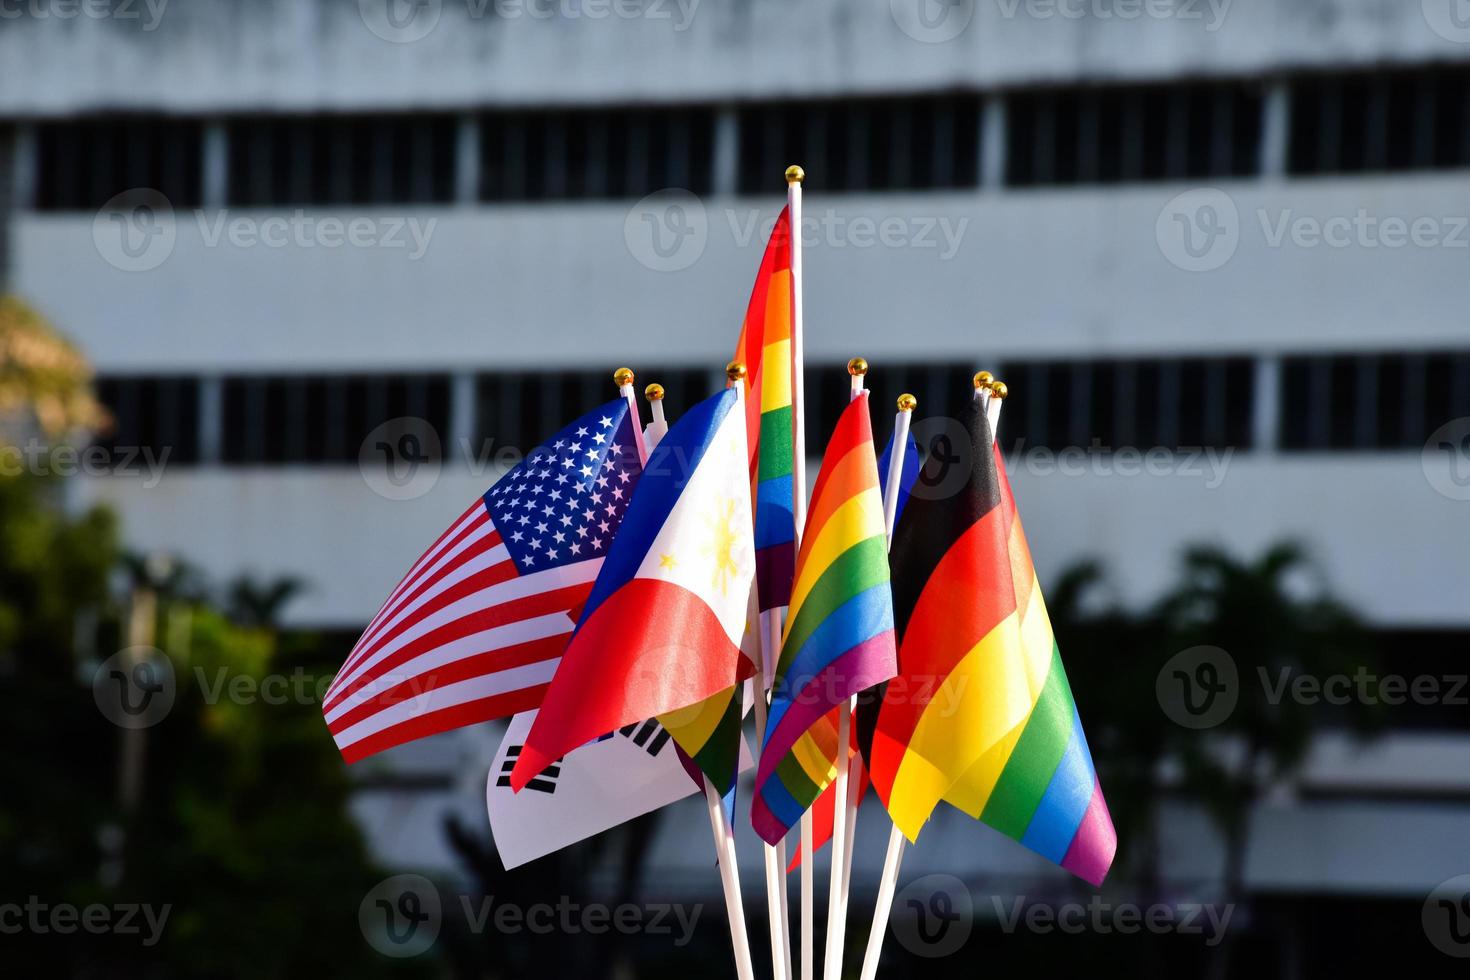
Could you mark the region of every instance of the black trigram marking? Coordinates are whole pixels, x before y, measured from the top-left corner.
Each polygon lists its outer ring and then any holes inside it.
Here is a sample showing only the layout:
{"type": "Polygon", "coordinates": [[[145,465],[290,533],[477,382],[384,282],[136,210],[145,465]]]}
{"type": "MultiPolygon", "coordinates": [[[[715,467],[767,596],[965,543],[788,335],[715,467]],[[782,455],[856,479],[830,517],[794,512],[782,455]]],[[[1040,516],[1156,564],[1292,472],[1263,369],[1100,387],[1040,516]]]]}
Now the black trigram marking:
{"type": "Polygon", "coordinates": [[[669,734],[659,723],[656,719],[649,719],[642,723],[636,723],[619,729],[619,734],[632,739],[635,745],[640,746],[650,757],[656,757],[670,738],[669,734]]]}
{"type": "MultiPolygon", "coordinates": [[[[524,788],[550,794],[555,792],[557,779],[560,773],[560,758],[543,772],[529,781],[524,788]]],[[[496,787],[510,788],[510,775],[524,745],[513,745],[508,748],[505,760],[502,765],[501,773],[496,780],[496,787]]]]}

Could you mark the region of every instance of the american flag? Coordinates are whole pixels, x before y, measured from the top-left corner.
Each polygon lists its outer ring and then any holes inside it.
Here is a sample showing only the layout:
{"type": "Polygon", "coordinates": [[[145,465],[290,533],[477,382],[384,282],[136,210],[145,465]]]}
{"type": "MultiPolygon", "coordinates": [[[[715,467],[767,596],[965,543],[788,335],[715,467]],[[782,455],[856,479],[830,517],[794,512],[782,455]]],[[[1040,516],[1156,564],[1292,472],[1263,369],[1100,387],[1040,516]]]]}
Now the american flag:
{"type": "Polygon", "coordinates": [[[408,741],[538,707],[614,537],[641,471],[628,403],[618,399],[573,422],[493,485],[417,560],[363,633],[325,695],[324,715],[340,751],[349,763],[408,741]]]}

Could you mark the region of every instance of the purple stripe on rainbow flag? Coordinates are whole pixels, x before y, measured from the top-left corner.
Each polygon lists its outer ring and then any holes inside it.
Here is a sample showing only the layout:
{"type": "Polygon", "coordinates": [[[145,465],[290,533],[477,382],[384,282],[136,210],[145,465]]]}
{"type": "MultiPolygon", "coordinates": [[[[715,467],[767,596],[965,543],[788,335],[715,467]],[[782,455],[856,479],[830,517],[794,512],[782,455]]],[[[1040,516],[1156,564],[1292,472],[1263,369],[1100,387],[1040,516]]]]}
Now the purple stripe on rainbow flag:
{"type": "Polygon", "coordinates": [[[1063,868],[1095,885],[1100,885],[1106,876],[1116,852],[1117,842],[1116,833],[1099,783],[1095,781],[1091,799],[1075,837],[1061,863],[1063,868]]]}

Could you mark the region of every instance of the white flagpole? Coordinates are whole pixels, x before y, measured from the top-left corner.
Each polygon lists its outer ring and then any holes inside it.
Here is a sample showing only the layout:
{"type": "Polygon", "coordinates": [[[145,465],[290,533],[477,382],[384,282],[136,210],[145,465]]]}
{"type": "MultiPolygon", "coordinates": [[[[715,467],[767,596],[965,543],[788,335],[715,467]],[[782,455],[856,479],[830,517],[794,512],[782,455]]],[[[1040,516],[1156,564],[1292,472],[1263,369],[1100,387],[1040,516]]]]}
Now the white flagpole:
{"type": "MultiPolygon", "coordinates": [[[[834,796],[827,931],[823,973],[825,980],[840,980],[845,930],[846,857],[849,847],[848,841],[849,753],[853,698],[847,698],[839,705],[836,769],[834,796]]],[[[868,364],[862,357],[849,360],[850,400],[855,400],[863,393],[868,364]]]]}
{"type": "MultiPolygon", "coordinates": [[[[790,228],[792,321],[791,332],[793,420],[793,509],[795,528],[794,547],[799,550],[801,534],[804,528],[807,502],[804,419],[803,278],[802,271],[801,232],[802,185],[805,175],[802,166],[792,165],[784,171],[788,189],[788,216],[790,228]]],[[[801,980],[814,980],[814,933],[812,855],[813,824],[809,809],[800,820],[801,846],[801,980]]]]}
{"type": "MultiPolygon", "coordinates": [[[[785,849],[783,840],[778,847],[763,843],[767,899],[774,977],[778,980],[790,980],[789,928],[786,917],[785,888],[785,849]]],[[[768,715],[767,697],[764,668],[758,666],[754,704],[757,744],[763,746],[768,715]]],[[[767,638],[763,635],[758,656],[764,661],[764,645],[767,638]]]]}
{"type": "MultiPolygon", "coordinates": [[[[738,980],[754,980],[754,972],[749,940],[745,922],[743,900],[740,887],[734,834],[726,822],[720,795],[707,776],[702,779],[725,901],[738,980]]],[[[743,416],[745,364],[732,362],[726,367],[727,387],[735,387],[737,394],[736,411],[743,416]]],[[[640,449],[646,460],[647,450],[643,448],[640,439],[640,449]]],[[[632,380],[630,371],[626,382],[631,386],[632,380]]],[[[661,398],[653,401],[661,409],[661,398]]]]}
{"type": "Polygon", "coordinates": [[[630,368],[624,367],[614,371],[613,379],[618,388],[620,394],[628,404],[634,422],[633,433],[641,464],[647,463],[648,451],[644,439],[640,411],[634,390],[635,374],[630,368]]]}
{"type": "Polygon", "coordinates": [[[650,403],[651,420],[644,434],[646,452],[651,453],[668,430],[663,403],[665,392],[661,384],[651,383],[644,390],[645,397],[650,403]]]}
{"type": "MultiPolygon", "coordinates": [[[[859,980],[875,980],[904,852],[907,841],[895,824],[891,828],[872,923],[859,980]]],[[[994,438],[1000,412],[1000,404],[1008,393],[1003,383],[995,381],[990,373],[982,371],[974,375],[974,397],[985,411],[994,438]]],[[[890,475],[890,481],[885,487],[885,499],[896,484],[890,475]]],[[[901,452],[895,437],[895,457],[901,452]]],[[[900,399],[901,415],[904,399],[913,399],[907,395],[900,399]]],[[[890,519],[890,544],[893,523],[890,519]]]]}
{"type": "Polygon", "coordinates": [[[734,837],[727,826],[720,796],[707,776],[703,780],[705,797],[718,859],[718,863],[728,916],[738,980],[755,980],[748,936],[746,932],[742,899],[739,881],[734,837]]]}
{"type": "MultiPolygon", "coordinates": [[[[785,841],[776,846],[762,843],[774,980],[791,980],[789,932],[785,894],[785,841]]],[[[767,644],[771,641],[767,624],[772,613],[760,614],[755,628],[759,630],[753,703],[758,748],[763,744],[769,709],[767,686],[767,644]]],[[[743,399],[745,366],[732,361],[727,367],[727,384],[740,386],[743,399]]],[[[658,411],[655,425],[663,422],[662,412],[658,411]]],[[[779,625],[775,640],[779,644],[779,625]]]]}
{"type": "MultiPolygon", "coordinates": [[[[895,418],[892,451],[886,476],[883,506],[887,539],[890,549],[895,525],[912,414],[917,405],[917,398],[906,392],[898,398],[895,418]]],[[[845,928],[850,891],[851,874],[859,801],[857,780],[850,780],[847,804],[847,835],[842,886],[842,920],[845,928]]],[[[900,854],[903,839],[899,834],[900,854]]]]}

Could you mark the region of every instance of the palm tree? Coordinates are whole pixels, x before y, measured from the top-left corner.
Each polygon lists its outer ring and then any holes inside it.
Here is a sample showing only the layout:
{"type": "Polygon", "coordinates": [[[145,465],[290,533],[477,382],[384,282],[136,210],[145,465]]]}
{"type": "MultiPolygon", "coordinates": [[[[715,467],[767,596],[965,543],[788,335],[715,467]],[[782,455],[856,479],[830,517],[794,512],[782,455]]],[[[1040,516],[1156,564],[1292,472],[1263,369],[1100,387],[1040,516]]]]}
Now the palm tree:
{"type": "Polygon", "coordinates": [[[268,581],[260,581],[248,575],[242,575],[232,582],[228,591],[228,607],[232,619],[240,625],[264,628],[275,630],[279,625],[282,612],[286,604],[306,590],[306,583],[302,579],[292,576],[281,576],[268,581]]]}
{"type": "MultiPolygon", "coordinates": [[[[1204,805],[1222,834],[1225,846],[1222,876],[1225,902],[1247,901],[1245,878],[1254,806],[1275,789],[1289,785],[1307,757],[1322,717],[1317,705],[1287,696],[1266,696],[1285,676],[1350,674],[1360,666],[1370,669],[1354,614],[1330,595],[1324,575],[1298,543],[1275,543],[1254,560],[1240,559],[1215,546],[1197,546],[1184,552],[1182,582],[1159,606],[1159,617],[1169,631],[1171,651],[1205,644],[1223,649],[1236,663],[1242,691],[1234,711],[1208,735],[1176,728],[1170,732],[1170,751],[1181,763],[1183,792],[1204,805]]],[[[1376,715],[1367,704],[1349,705],[1348,722],[1363,735],[1375,728],[1376,715]]],[[[1210,964],[1212,976],[1228,975],[1232,941],[1228,935],[1210,964]]]]}

